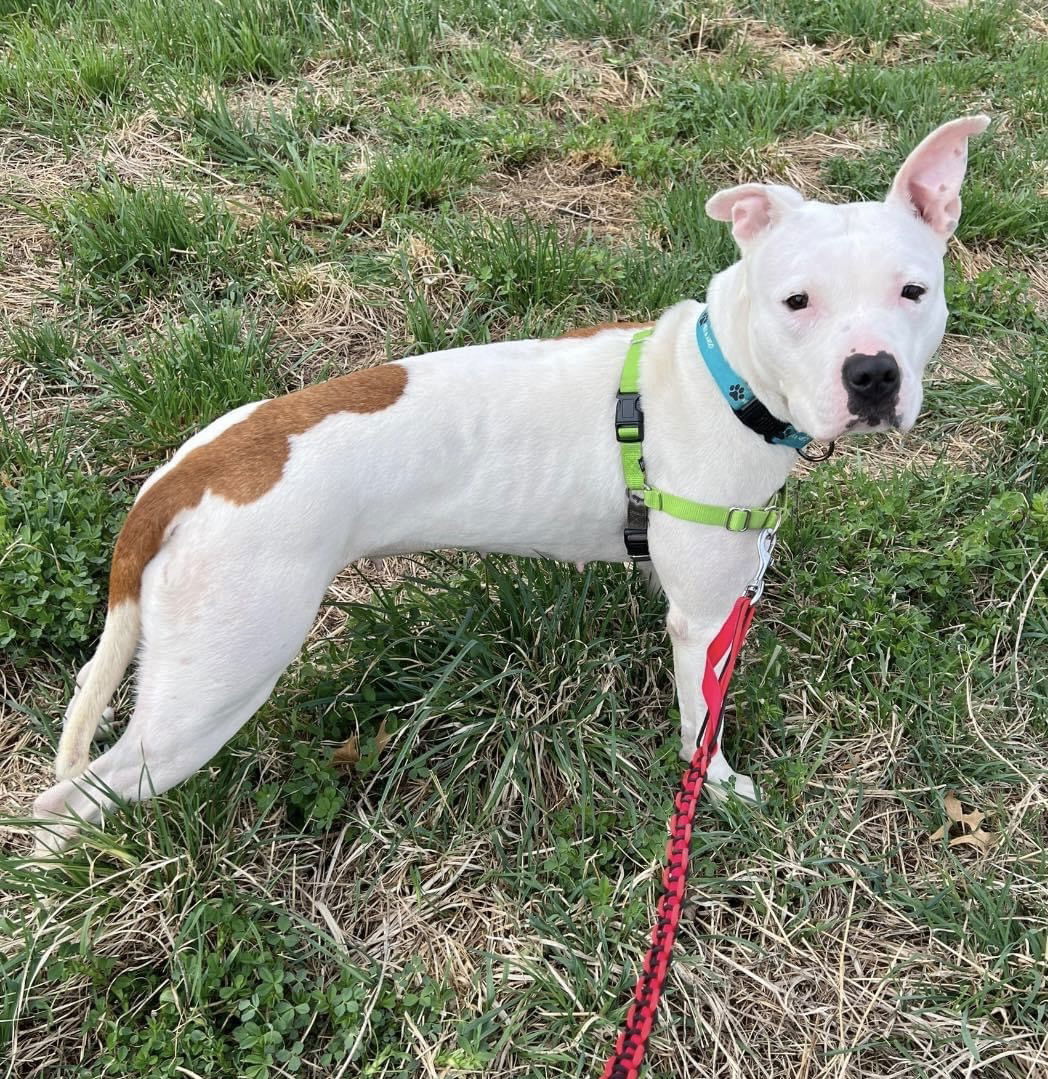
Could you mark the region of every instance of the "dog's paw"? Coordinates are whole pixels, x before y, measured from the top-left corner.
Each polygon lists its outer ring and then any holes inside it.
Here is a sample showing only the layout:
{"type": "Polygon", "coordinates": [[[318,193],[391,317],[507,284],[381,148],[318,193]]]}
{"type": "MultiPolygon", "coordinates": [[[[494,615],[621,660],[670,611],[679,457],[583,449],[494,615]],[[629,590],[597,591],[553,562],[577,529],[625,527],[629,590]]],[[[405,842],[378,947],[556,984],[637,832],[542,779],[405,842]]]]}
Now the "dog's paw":
{"type": "Polygon", "coordinates": [[[761,801],[759,790],[750,777],[731,771],[727,776],[720,776],[710,779],[708,789],[711,797],[719,801],[726,801],[732,793],[740,800],[752,805],[760,805],[761,801]]]}
{"type": "Polygon", "coordinates": [[[96,741],[111,737],[114,733],[115,713],[113,707],[108,707],[103,710],[101,719],[92,738],[96,741]]]}
{"type": "Polygon", "coordinates": [[[39,796],[34,803],[32,816],[39,822],[29,830],[33,841],[33,848],[30,856],[31,860],[52,860],[64,850],[76,835],[77,830],[74,825],[60,822],[62,815],[68,813],[64,800],[58,787],[54,787],[39,796]]]}

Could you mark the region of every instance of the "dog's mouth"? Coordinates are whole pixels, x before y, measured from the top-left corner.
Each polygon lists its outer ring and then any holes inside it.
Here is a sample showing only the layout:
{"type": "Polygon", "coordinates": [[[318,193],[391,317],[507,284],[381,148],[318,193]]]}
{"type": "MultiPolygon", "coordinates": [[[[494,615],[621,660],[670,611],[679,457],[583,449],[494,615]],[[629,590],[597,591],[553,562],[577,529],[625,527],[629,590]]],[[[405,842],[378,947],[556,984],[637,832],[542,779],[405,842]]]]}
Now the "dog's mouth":
{"type": "Polygon", "coordinates": [[[873,418],[866,416],[855,416],[846,423],[844,433],[850,433],[861,425],[865,425],[865,431],[874,431],[882,429],[902,429],[903,425],[900,416],[894,410],[890,415],[880,418],[873,418]]]}

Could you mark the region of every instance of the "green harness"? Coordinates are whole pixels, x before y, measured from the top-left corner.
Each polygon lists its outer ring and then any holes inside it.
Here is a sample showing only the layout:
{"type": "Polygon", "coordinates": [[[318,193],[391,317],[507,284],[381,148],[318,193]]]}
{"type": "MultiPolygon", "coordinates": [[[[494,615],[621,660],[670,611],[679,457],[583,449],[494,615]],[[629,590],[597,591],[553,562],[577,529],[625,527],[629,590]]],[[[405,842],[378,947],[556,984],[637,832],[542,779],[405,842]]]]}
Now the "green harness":
{"type": "Polygon", "coordinates": [[[652,509],[661,511],[682,520],[738,532],[776,528],[781,518],[781,511],[774,507],[755,508],[714,506],[690,500],[650,486],[646,481],[643,458],[644,421],[639,392],[639,366],[644,342],[654,330],[650,328],[636,332],[626,354],[617,396],[615,425],[627,490],[627,523],[624,533],[625,546],[630,557],[638,561],[650,560],[647,538],[648,511],[652,509]]]}

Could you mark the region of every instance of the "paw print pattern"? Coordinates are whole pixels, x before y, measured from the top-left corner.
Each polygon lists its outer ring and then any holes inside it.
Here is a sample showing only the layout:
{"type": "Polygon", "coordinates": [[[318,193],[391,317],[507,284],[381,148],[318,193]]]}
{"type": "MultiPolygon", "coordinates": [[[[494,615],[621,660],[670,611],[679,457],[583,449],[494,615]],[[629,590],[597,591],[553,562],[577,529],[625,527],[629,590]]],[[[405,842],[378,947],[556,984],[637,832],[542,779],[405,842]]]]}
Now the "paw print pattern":
{"type": "Polygon", "coordinates": [[[733,384],[729,389],[729,394],[734,401],[741,401],[745,398],[746,394],[745,388],[740,384],[733,384]]]}

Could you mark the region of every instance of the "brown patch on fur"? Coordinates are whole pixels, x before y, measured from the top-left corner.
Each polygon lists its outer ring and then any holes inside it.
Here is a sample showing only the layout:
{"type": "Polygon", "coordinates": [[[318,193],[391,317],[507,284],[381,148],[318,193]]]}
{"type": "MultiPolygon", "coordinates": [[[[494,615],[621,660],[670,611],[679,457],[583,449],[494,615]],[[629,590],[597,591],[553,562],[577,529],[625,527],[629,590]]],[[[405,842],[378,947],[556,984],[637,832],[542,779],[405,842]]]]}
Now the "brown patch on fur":
{"type": "Polygon", "coordinates": [[[561,335],[555,340],[582,338],[588,338],[606,330],[638,330],[649,328],[654,323],[622,322],[600,323],[596,326],[576,328],[561,335]]]}
{"type": "Polygon", "coordinates": [[[407,382],[407,370],[398,364],[387,364],[339,377],[260,404],[246,419],[231,426],[208,443],[193,450],[143,494],[131,510],[116,543],[110,577],[109,607],[139,596],[142,572],[159,550],[168,527],[178,513],[198,505],[207,490],[237,505],[246,505],[265,495],[280,479],[290,453],[290,436],[302,434],[330,415],[342,412],[373,413],[388,408],[402,396],[407,382]]]}

